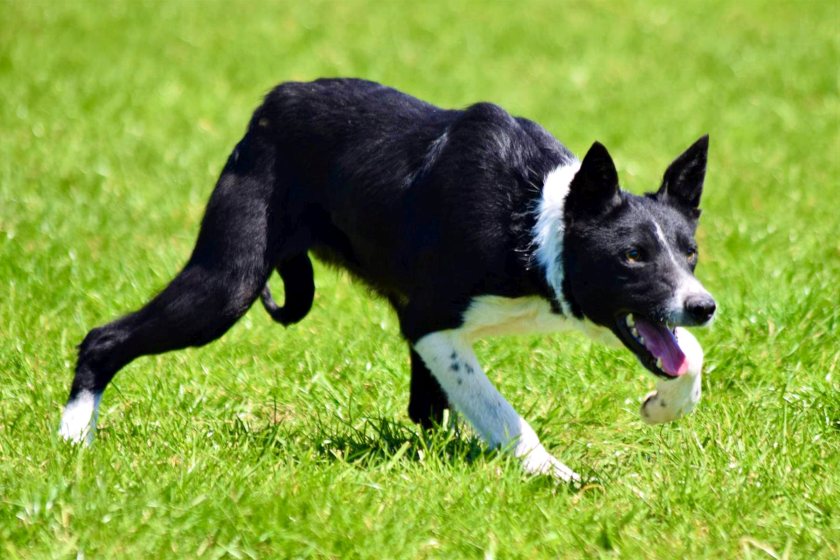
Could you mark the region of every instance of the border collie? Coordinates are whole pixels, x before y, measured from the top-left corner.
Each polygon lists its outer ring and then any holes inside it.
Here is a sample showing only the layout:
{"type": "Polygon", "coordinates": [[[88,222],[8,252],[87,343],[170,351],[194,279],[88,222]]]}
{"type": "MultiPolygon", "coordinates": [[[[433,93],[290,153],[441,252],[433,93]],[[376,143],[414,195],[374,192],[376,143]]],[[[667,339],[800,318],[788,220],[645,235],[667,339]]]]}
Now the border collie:
{"type": "Polygon", "coordinates": [[[442,421],[444,409],[452,407],[467,418],[487,444],[514,453],[529,473],[547,473],[568,481],[578,476],[546,451],[534,431],[493,386],[472,351],[472,341],[482,336],[521,332],[548,332],[575,327],[621,341],[653,374],[667,379],[683,375],[690,365],[675,336],[675,327],[706,324],[715,313],[715,302],[693,274],[698,255],[694,237],[706,167],[708,136],[701,137],[668,167],[658,191],[637,197],[620,189],[616,168],[606,148],[596,141],[581,161],[535,122],[512,116],[495,104],[479,103],[462,110],[444,110],[380,84],[354,79],[323,79],[308,83],[283,83],[271,91],[254,113],[245,134],[228,159],[208,203],[192,256],[171,283],[139,310],[90,331],[79,346],[75,375],[58,432],[66,440],[91,442],[101,395],[115,374],[135,358],[208,343],[220,337],[260,298],[273,319],[287,326],[304,318],[312,305],[315,290],[310,256],[344,268],[392,304],[409,347],[411,368],[409,417],[426,428],[442,421]],[[279,273],[285,288],[284,306],[276,305],[266,285],[273,269],[279,273]]]}

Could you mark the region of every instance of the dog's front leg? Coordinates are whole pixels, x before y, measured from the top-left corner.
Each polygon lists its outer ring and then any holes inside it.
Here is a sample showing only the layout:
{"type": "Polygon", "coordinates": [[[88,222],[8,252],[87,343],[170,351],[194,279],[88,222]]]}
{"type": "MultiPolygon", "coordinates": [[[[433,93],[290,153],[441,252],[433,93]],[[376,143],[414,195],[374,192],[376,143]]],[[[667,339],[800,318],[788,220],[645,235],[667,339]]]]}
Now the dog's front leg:
{"type": "Polygon", "coordinates": [[[565,481],[580,480],[578,475],[547,452],[534,431],[495,388],[482,370],[470,344],[458,330],[447,330],[432,333],[422,337],[413,346],[446,393],[451,404],[468,419],[483,439],[492,447],[499,447],[523,459],[524,470],[534,474],[548,474],[565,481]]]}

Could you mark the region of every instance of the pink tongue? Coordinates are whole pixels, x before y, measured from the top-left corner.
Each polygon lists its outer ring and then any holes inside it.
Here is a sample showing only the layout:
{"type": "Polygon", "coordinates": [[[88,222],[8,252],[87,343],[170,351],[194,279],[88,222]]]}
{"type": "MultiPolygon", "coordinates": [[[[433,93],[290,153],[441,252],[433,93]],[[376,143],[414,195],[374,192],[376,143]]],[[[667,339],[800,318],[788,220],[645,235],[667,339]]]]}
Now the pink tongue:
{"type": "Polygon", "coordinates": [[[656,357],[662,359],[662,369],[672,375],[681,375],[687,371],[688,363],[685,355],[680,348],[672,331],[663,325],[656,325],[641,319],[636,319],[635,325],[639,333],[644,339],[646,348],[656,357]]]}

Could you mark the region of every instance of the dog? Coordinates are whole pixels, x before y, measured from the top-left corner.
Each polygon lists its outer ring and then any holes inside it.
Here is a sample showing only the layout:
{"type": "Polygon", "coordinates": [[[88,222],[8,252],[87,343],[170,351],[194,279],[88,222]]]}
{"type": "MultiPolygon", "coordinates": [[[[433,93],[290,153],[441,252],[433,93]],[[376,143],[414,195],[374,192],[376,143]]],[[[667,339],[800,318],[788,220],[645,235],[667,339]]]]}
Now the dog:
{"type": "Polygon", "coordinates": [[[478,103],[461,110],[445,110],[377,83],[355,79],[322,79],[307,83],[285,82],[269,92],[253,114],[244,136],[229,156],[207,205],[193,253],[172,282],[140,309],[90,331],[79,346],[75,374],[59,428],[60,437],[75,442],[91,442],[101,395],[117,371],[137,357],[206,344],[222,336],[260,297],[271,318],[286,326],[302,320],[311,308],[315,291],[310,255],[345,269],[391,303],[409,348],[411,371],[409,417],[424,428],[439,424],[450,406],[464,416],[489,446],[521,457],[525,471],[573,481],[579,475],[548,453],[531,427],[491,384],[472,350],[472,341],[483,336],[576,328],[624,344],[656,377],[679,378],[689,368],[673,329],[708,324],[715,311],[715,301],[693,274],[697,261],[696,229],[707,160],[708,136],[703,136],[670,164],[658,190],[638,197],[620,189],[616,167],[605,147],[596,141],[581,161],[542,127],[490,103],[478,103]],[[286,289],[283,306],[275,304],[266,282],[276,269],[286,289]]]}

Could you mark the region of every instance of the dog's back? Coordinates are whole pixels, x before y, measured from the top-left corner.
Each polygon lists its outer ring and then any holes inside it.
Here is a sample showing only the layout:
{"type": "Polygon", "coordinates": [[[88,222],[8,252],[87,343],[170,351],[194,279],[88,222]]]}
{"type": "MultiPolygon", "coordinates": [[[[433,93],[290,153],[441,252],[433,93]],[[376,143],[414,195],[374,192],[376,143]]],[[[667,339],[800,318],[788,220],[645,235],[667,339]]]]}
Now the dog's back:
{"type": "Polygon", "coordinates": [[[529,245],[534,201],[539,197],[538,185],[550,169],[573,156],[535,123],[513,117],[494,104],[479,103],[462,110],[443,110],[392,89],[370,82],[352,79],[330,79],[307,83],[285,83],[272,90],[255,114],[251,127],[267,130],[277,147],[279,187],[285,190],[283,202],[274,209],[283,223],[295,225],[295,233],[319,257],[349,270],[392,301],[406,301],[422,290],[467,299],[473,294],[463,292],[463,287],[512,291],[512,287],[482,285],[512,265],[506,261],[529,245]],[[499,251],[500,243],[512,251],[499,251]],[[498,239],[516,234],[522,238],[498,239]],[[522,217],[520,225],[510,223],[522,217]]]}

